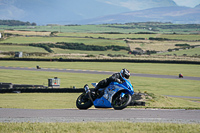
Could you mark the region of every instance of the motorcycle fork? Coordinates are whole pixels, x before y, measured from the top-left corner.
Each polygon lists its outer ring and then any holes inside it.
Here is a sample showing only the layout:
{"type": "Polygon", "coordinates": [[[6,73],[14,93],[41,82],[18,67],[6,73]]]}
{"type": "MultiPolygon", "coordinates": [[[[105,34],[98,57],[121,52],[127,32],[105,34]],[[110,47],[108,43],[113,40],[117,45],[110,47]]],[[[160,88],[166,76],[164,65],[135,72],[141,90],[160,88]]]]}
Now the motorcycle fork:
{"type": "Polygon", "coordinates": [[[86,86],[84,87],[86,94],[88,94],[89,97],[93,104],[93,98],[92,100],[91,92],[88,86],[86,86]]]}
{"type": "Polygon", "coordinates": [[[92,102],[93,103],[94,102],[91,95],[91,92],[88,93],[90,99],[92,102]]]}

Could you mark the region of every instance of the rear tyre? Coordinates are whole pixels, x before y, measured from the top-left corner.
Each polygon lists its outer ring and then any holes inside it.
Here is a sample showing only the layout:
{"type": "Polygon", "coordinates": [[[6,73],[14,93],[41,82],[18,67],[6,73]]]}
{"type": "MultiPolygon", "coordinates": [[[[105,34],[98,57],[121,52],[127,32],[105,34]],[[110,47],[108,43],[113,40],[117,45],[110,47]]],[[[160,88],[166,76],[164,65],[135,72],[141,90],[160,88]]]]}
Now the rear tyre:
{"type": "Polygon", "coordinates": [[[76,105],[78,109],[86,109],[90,108],[93,104],[91,100],[89,98],[88,94],[84,93],[83,93],[77,98],[76,103],[76,105]]]}
{"type": "Polygon", "coordinates": [[[130,104],[131,100],[131,95],[129,94],[125,94],[124,97],[122,97],[120,96],[121,92],[118,92],[120,93],[116,93],[113,97],[112,102],[112,107],[116,110],[121,110],[125,108],[130,104]]]}

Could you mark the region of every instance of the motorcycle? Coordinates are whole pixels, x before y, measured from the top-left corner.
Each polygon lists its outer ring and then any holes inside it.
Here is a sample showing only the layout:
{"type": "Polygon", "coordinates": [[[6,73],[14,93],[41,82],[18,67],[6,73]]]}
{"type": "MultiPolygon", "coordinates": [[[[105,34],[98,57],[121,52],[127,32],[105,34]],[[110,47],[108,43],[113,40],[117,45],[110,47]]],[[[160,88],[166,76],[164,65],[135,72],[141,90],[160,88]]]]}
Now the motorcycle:
{"type": "MultiPolygon", "coordinates": [[[[86,85],[84,86],[85,92],[84,92],[78,97],[76,101],[76,105],[78,109],[87,109],[91,107],[92,107],[93,104],[95,108],[113,108],[116,110],[121,110],[125,108],[130,104],[132,97],[133,93],[134,95],[134,90],[130,80],[124,78],[124,82],[121,84],[120,84],[116,82],[112,82],[105,88],[101,88],[99,89],[97,94],[94,93],[94,90],[90,89],[89,89],[88,85],[86,85]]],[[[93,86],[96,87],[97,83],[92,83],[93,86]]]]}

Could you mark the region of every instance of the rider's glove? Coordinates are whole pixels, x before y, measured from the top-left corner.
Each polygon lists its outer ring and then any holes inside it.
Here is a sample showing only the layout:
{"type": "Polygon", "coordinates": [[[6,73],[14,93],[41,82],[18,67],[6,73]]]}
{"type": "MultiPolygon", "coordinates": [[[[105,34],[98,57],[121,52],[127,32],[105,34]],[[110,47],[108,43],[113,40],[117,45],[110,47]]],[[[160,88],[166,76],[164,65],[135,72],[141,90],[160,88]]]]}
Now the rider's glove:
{"type": "Polygon", "coordinates": [[[116,79],[114,80],[120,84],[123,82],[119,79],[116,79]]]}

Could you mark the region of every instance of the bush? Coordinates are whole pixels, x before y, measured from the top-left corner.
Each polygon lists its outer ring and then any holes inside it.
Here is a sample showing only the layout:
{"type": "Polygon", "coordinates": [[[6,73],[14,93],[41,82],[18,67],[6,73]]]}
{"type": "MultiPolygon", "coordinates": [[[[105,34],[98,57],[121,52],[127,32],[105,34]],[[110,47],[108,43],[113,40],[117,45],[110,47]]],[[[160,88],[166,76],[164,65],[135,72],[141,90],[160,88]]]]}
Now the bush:
{"type": "Polygon", "coordinates": [[[149,40],[154,40],[161,41],[168,40],[170,39],[164,38],[156,38],[150,37],[149,40]]]}
{"type": "Polygon", "coordinates": [[[48,44],[29,44],[29,46],[38,47],[44,48],[44,49],[50,53],[51,53],[55,52],[49,48],[51,47],[48,46],[48,44]]]}
{"type": "Polygon", "coordinates": [[[172,52],[173,49],[168,49],[168,52],[172,52]]]}
{"type": "Polygon", "coordinates": [[[157,33],[149,32],[138,32],[135,34],[155,34],[157,33]]]}
{"type": "Polygon", "coordinates": [[[89,54],[91,55],[87,55],[84,57],[95,57],[95,55],[93,55],[89,54]]]}
{"type": "Polygon", "coordinates": [[[187,47],[191,47],[190,46],[189,44],[175,44],[175,46],[187,47]]]}
{"type": "Polygon", "coordinates": [[[72,43],[62,42],[58,42],[55,44],[51,43],[41,44],[29,44],[29,46],[38,47],[44,48],[47,51],[51,53],[55,51],[51,50],[51,48],[69,49],[76,50],[94,51],[105,51],[109,49],[111,49],[115,51],[125,50],[130,51],[130,48],[129,47],[119,46],[114,45],[110,46],[102,46],[90,45],[86,45],[83,43],[72,43]]]}
{"type": "Polygon", "coordinates": [[[134,48],[137,50],[141,50],[143,49],[136,47],[138,48],[134,48]]]}

